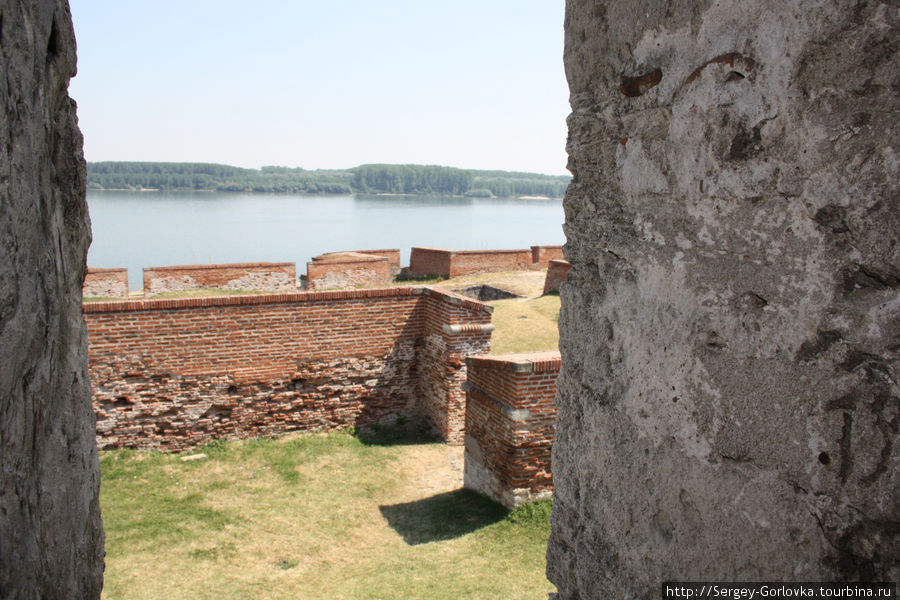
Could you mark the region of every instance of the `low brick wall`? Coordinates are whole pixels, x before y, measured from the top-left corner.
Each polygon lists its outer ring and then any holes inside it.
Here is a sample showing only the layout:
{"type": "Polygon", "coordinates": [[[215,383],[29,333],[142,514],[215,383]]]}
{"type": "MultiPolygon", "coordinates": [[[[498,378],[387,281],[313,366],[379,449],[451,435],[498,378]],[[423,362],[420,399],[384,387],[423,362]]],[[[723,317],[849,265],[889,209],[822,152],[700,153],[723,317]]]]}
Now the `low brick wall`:
{"type": "Polygon", "coordinates": [[[565,280],[568,273],[571,268],[571,264],[567,261],[563,260],[550,260],[545,279],[543,294],[547,294],[553,292],[559,292],[560,284],[565,280]]]}
{"type": "Polygon", "coordinates": [[[315,257],[312,261],[307,263],[307,272],[304,281],[307,290],[313,290],[333,288],[347,288],[369,286],[380,286],[389,285],[392,281],[392,268],[388,257],[355,252],[338,252],[325,254],[315,257]]]}
{"type": "Polygon", "coordinates": [[[355,250],[354,253],[376,256],[382,256],[388,259],[388,262],[390,266],[390,272],[392,276],[397,276],[401,270],[401,258],[399,249],[378,249],[374,250],[355,250]]]}
{"type": "Polygon", "coordinates": [[[440,276],[449,277],[450,269],[450,263],[453,252],[449,250],[429,247],[412,247],[410,257],[410,263],[408,269],[410,276],[417,277],[440,276]]]}
{"type": "Polygon", "coordinates": [[[82,296],[86,298],[127,298],[129,293],[128,271],[124,268],[88,268],[83,284],[82,296]]]}
{"type": "Polygon", "coordinates": [[[562,246],[531,246],[532,262],[532,268],[547,268],[550,261],[553,260],[560,260],[564,259],[563,249],[562,246]]]}
{"type": "Polygon", "coordinates": [[[88,356],[99,447],[131,447],[176,450],[218,439],[231,439],[272,435],[293,430],[325,430],[405,420],[430,425],[445,441],[462,442],[464,395],[460,388],[465,375],[464,354],[488,352],[490,343],[490,307],[456,295],[422,287],[224,297],[87,303],[82,306],[88,332],[88,356]]]}
{"type": "Polygon", "coordinates": [[[464,481],[466,487],[486,495],[510,508],[552,493],[551,450],[555,436],[556,406],[556,382],[561,365],[559,351],[537,353],[471,357],[466,360],[468,369],[466,386],[465,453],[464,481]]]}
{"type": "Polygon", "coordinates": [[[241,263],[202,265],[186,265],[144,268],[143,273],[144,296],[150,297],[161,293],[201,288],[210,288],[230,290],[287,291],[295,291],[297,286],[296,277],[296,264],[287,262],[279,263],[256,262],[252,263],[241,263]]]}
{"type": "Polygon", "coordinates": [[[527,270],[531,268],[531,251],[524,249],[516,250],[470,250],[453,252],[451,256],[449,277],[455,277],[468,274],[501,271],[527,270]]]}
{"type": "Polygon", "coordinates": [[[529,249],[493,250],[470,250],[456,251],[426,247],[413,247],[411,251],[409,273],[414,277],[440,276],[451,277],[477,273],[537,269],[546,268],[548,261],[557,256],[562,257],[562,246],[533,246],[529,249]]]}

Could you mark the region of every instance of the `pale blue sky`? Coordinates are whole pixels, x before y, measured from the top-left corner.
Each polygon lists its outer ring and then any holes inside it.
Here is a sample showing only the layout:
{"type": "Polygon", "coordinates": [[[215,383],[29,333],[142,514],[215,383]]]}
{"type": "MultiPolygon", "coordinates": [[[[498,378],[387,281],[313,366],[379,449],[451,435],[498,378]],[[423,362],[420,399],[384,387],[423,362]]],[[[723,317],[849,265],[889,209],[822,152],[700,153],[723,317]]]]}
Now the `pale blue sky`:
{"type": "Polygon", "coordinates": [[[566,174],[565,140],[568,93],[562,62],[564,0],[317,0],[176,0],[70,0],[77,38],[79,75],[71,82],[70,93],[78,103],[87,160],[213,161],[245,167],[280,165],[312,169],[350,167],[369,162],[438,164],[467,168],[518,170],[555,174],[566,174]]]}

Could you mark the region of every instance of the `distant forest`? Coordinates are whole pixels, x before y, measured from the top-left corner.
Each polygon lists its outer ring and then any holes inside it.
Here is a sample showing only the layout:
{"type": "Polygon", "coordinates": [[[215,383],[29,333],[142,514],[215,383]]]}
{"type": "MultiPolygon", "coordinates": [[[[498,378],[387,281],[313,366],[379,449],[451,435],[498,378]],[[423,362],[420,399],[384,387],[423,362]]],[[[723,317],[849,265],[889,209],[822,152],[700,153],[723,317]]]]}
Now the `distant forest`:
{"type": "Polygon", "coordinates": [[[266,166],[259,170],[203,163],[123,162],[96,162],[87,164],[87,186],[89,190],[127,190],[156,189],[170,191],[269,192],[316,194],[370,193],[460,195],[474,197],[546,196],[556,198],[562,197],[570,180],[570,176],[555,176],[519,172],[468,170],[439,166],[371,164],[343,170],[307,170],[300,168],[266,166]]]}

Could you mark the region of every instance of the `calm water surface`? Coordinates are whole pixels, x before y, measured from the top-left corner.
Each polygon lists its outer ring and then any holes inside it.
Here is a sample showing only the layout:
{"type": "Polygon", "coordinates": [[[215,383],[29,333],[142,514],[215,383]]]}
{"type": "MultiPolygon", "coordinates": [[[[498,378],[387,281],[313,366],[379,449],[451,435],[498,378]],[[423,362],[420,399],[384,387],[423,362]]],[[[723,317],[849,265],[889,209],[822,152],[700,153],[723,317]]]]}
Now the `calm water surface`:
{"type": "Polygon", "coordinates": [[[142,287],[142,268],[168,265],[268,261],[296,262],[299,275],[311,257],[325,252],[362,249],[400,248],[403,265],[408,264],[411,246],[430,246],[454,249],[526,248],[532,245],[557,245],[565,242],[561,225],[564,220],[561,200],[484,199],[406,196],[307,196],[303,195],[140,192],[88,192],[88,198],[94,238],[88,256],[89,267],[128,267],[131,289],[142,287]]]}

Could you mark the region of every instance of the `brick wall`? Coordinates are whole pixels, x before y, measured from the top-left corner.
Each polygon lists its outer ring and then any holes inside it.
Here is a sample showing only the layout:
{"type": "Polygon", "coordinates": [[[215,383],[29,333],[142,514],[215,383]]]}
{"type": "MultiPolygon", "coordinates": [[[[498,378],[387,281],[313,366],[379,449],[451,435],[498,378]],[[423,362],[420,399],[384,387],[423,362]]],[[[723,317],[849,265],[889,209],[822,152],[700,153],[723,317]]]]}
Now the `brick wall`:
{"type": "Polygon", "coordinates": [[[399,288],[206,298],[90,303],[82,305],[88,330],[88,353],[99,446],[180,449],[213,440],[265,436],[293,430],[322,430],[393,422],[399,417],[428,424],[447,441],[462,440],[462,353],[489,351],[490,307],[455,295],[423,288],[399,288]]]}
{"type": "Polygon", "coordinates": [[[425,306],[425,330],[418,369],[421,377],[421,392],[424,410],[428,420],[443,439],[451,443],[463,443],[465,424],[465,392],[463,388],[467,372],[465,357],[489,351],[491,333],[495,327],[490,323],[492,307],[459,295],[429,290],[431,297],[442,301],[428,301],[425,306]],[[475,313],[480,305],[485,308],[475,313]]]}
{"type": "Polygon", "coordinates": [[[333,288],[345,288],[369,286],[380,286],[389,285],[392,281],[392,268],[388,257],[355,252],[339,252],[326,254],[314,257],[312,261],[307,263],[307,272],[304,281],[306,288],[310,290],[333,288]]]}
{"type": "Polygon", "coordinates": [[[251,263],[216,264],[210,265],[188,265],[144,268],[143,273],[143,286],[145,296],[151,296],[166,292],[202,288],[214,288],[230,290],[289,291],[296,291],[296,267],[294,263],[276,263],[257,262],[251,263]]]}
{"type": "Polygon", "coordinates": [[[440,276],[449,277],[450,269],[450,262],[453,252],[449,250],[429,247],[412,247],[410,256],[409,273],[412,277],[440,276]]]}
{"type": "Polygon", "coordinates": [[[550,261],[553,260],[562,260],[564,257],[562,246],[531,246],[532,262],[532,268],[547,268],[550,261]]]}
{"type": "Polygon", "coordinates": [[[500,271],[526,270],[531,268],[531,251],[526,249],[519,249],[515,250],[486,250],[482,251],[474,250],[452,252],[449,277],[455,277],[467,274],[500,271]]]}
{"type": "Polygon", "coordinates": [[[418,277],[433,276],[454,277],[475,273],[537,269],[546,268],[548,261],[553,258],[562,257],[562,246],[533,246],[529,249],[495,250],[470,250],[456,251],[426,247],[413,247],[411,251],[409,271],[411,276],[418,277]]]}
{"type": "Polygon", "coordinates": [[[537,353],[471,357],[467,359],[468,377],[466,385],[465,438],[465,486],[488,496],[510,508],[527,501],[551,494],[552,489],[551,450],[555,436],[556,405],[556,382],[561,363],[559,351],[537,353]]]}
{"type": "Polygon", "coordinates": [[[124,268],[114,268],[110,269],[96,268],[88,268],[83,284],[83,297],[88,298],[124,298],[128,296],[129,290],[128,271],[124,268]]]}
{"type": "Polygon", "coordinates": [[[559,292],[560,284],[565,280],[568,273],[571,268],[571,264],[566,260],[549,260],[549,264],[545,279],[543,294],[547,294],[551,292],[559,292]]]}
{"type": "Polygon", "coordinates": [[[388,259],[391,275],[394,276],[398,275],[401,269],[401,258],[399,249],[378,249],[374,250],[356,250],[355,253],[377,256],[382,256],[388,259]]]}

